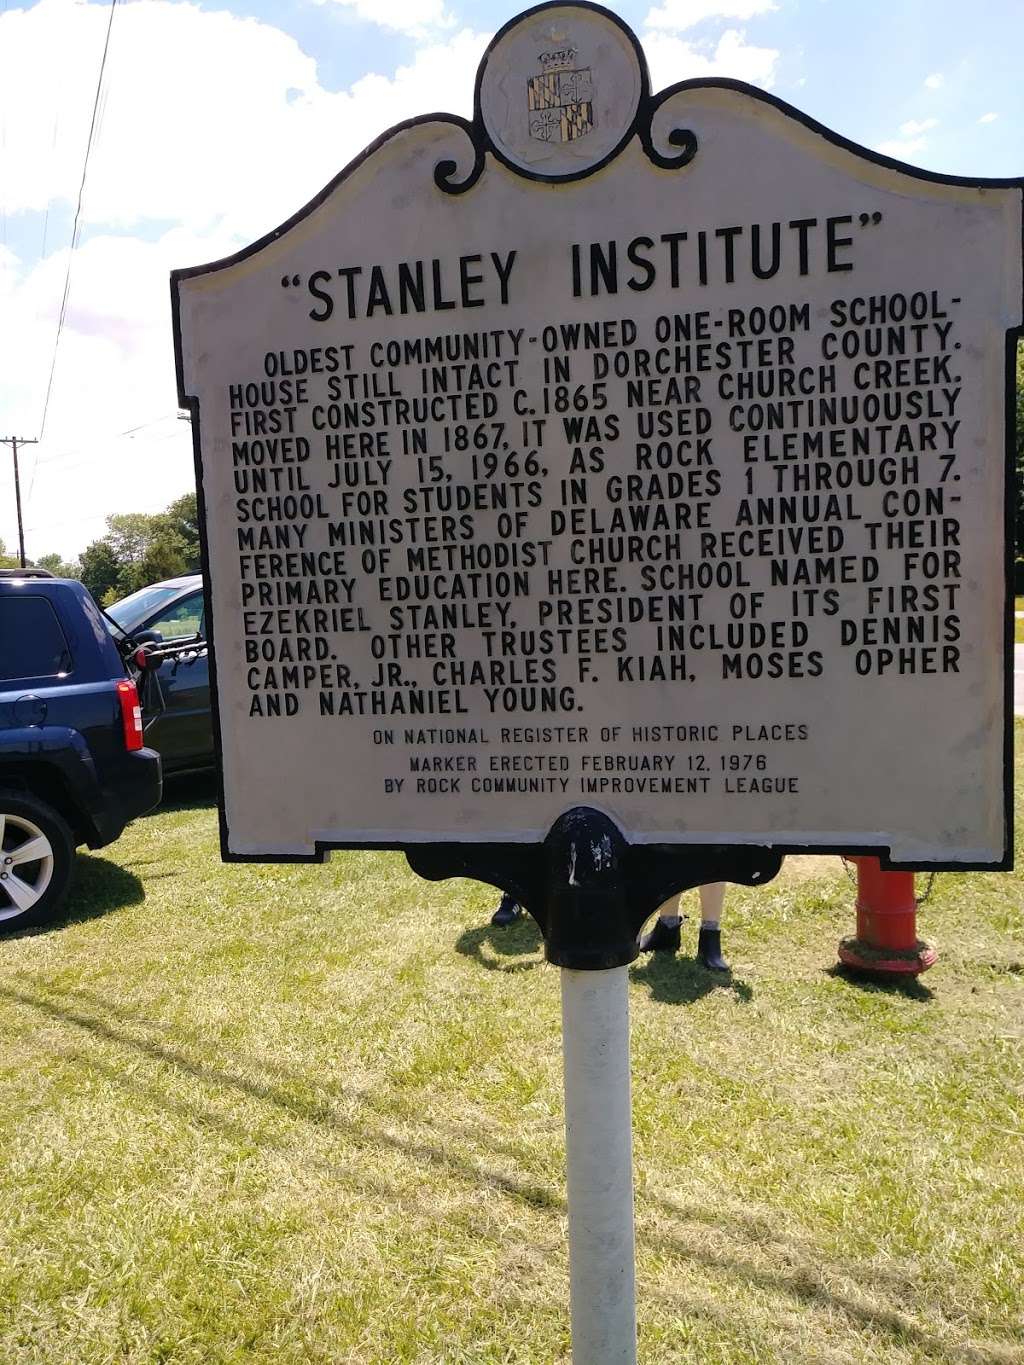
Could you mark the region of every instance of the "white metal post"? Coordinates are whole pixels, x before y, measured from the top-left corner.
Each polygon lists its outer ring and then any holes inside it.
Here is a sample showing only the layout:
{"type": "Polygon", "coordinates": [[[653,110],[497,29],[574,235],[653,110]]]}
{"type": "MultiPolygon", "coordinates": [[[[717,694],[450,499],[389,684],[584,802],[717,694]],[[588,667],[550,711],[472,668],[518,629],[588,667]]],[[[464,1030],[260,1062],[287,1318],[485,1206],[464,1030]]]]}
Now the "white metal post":
{"type": "Polygon", "coordinates": [[[636,1365],[635,1261],[629,1036],[628,967],[592,971],[561,969],[570,1269],[571,1327],[574,1365],[636,1365]]]}

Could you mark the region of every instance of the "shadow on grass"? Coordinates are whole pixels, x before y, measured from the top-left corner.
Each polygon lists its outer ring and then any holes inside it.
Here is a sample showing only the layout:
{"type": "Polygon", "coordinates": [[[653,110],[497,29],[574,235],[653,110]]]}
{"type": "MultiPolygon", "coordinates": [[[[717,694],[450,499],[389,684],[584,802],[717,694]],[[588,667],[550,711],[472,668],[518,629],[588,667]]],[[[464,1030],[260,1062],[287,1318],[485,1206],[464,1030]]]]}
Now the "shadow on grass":
{"type": "Polygon", "coordinates": [[[525,913],[509,926],[486,925],[465,931],[455,943],[455,950],[462,955],[471,958],[486,969],[512,973],[531,970],[542,964],[542,959],[535,956],[530,961],[500,960],[521,958],[536,954],[541,950],[543,942],[539,927],[529,914],[525,913]],[[485,952],[485,947],[490,949],[494,957],[485,952]]]}
{"type": "Polygon", "coordinates": [[[731,990],[741,1002],[748,1003],[753,997],[753,991],[749,984],[728,973],[711,972],[694,959],[688,959],[666,952],[652,952],[642,964],[631,967],[630,974],[632,982],[648,987],[652,1001],[673,1004],[691,1004],[719,988],[731,990]]]}
{"type": "MultiPolygon", "coordinates": [[[[744,1004],[753,998],[753,991],[749,984],[728,974],[710,972],[696,961],[665,953],[653,953],[643,964],[633,966],[630,971],[631,981],[648,987],[652,1000],[672,1004],[691,1004],[716,989],[730,989],[744,1004]]],[[[532,970],[543,962],[539,956],[543,941],[539,928],[530,915],[526,914],[509,926],[484,925],[464,932],[455,943],[456,952],[472,959],[485,969],[510,973],[532,970]]]]}
{"type": "MultiPolygon", "coordinates": [[[[849,1276],[849,1268],[842,1262],[824,1263],[818,1258],[803,1259],[782,1241],[774,1245],[788,1268],[781,1270],[764,1268],[737,1255],[712,1253],[681,1237],[653,1235],[644,1240],[657,1251],[697,1263],[722,1275],[764,1292],[789,1297],[796,1305],[831,1316],[840,1314],[856,1328],[886,1336],[896,1343],[925,1351],[928,1359],[951,1361],[959,1365],[1005,1365],[1020,1359],[1013,1345],[1001,1342],[978,1346],[948,1338],[948,1330],[930,1331],[918,1323],[907,1310],[907,1293],[900,1294],[898,1306],[866,1297],[881,1292],[868,1281],[863,1298],[834,1288],[827,1282],[830,1275],[849,1276]]],[[[703,1315],[708,1308],[682,1296],[685,1310],[703,1315]]],[[[663,1292],[657,1296],[670,1305],[677,1295],[663,1292]]],[[[925,1302],[915,1308],[922,1315],[931,1311],[925,1302]]],[[[720,1227],[727,1232],[732,1231],[724,1220],[720,1227]]]]}
{"type": "Polygon", "coordinates": [[[902,976],[886,977],[858,971],[840,963],[824,969],[825,974],[842,981],[868,994],[891,996],[899,996],[919,1002],[927,1002],[934,999],[934,992],[922,983],[917,976],[902,976]]]}
{"type": "Polygon", "coordinates": [[[140,878],[123,867],[104,858],[79,853],[76,858],[74,876],[68,900],[59,915],[43,924],[6,934],[7,939],[39,936],[58,931],[70,925],[87,922],[144,900],[144,887],[140,878]]]}
{"type": "MultiPolygon", "coordinates": [[[[396,1116],[403,1117],[396,1108],[378,1103],[363,1091],[350,1094],[365,1108],[377,1111],[389,1126],[388,1131],[341,1116],[330,1104],[298,1095],[279,1085],[251,1078],[188,1056],[185,1050],[146,1038],[138,1038],[99,1017],[13,986],[0,985],[0,998],[29,1007],[57,1022],[74,1025],[104,1042],[133,1051],[203,1083],[236,1092],[274,1106],[294,1118],[349,1136],[359,1148],[374,1142],[416,1160],[434,1164],[467,1181],[497,1188],[514,1198],[535,1208],[564,1210],[564,1200],[550,1190],[456,1156],[442,1147],[400,1137],[390,1130],[396,1116]]],[[[164,1089],[139,1085],[138,1090],[160,1106],[181,1114],[190,1113],[196,1120],[250,1144],[253,1140],[252,1131],[212,1110],[180,1102],[168,1103],[164,1089]]],[[[118,1074],[97,1060],[75,1052],[74,1057],[107,1074],[118,1074]]],[[[128,1088],[136,1088],[133,1079],[122,1075],[121,1082],[128,1088]]],[[[266,1143],[285,1151],[288,1146],[286,1138],[277,1143],[266,1143]]],[[[111,1013],[126,1018],[126,1011],[112,1009],[111,1013]]]]}
{"type": "MultiPolygon", "coordinates": [[[[809,1310],[845,1317],[850,1323],[928,1352],[931,1359],[994,1364],[1016,1359],[1001,1342],[974,1346],[927,1330],[909,1314],[924,1315],[931,1311],[926,1301],[907,1307],[914,1290],[911,1282],[895,1284],[871,1267],[825,1261],[810,1248],[788,1243],[768,1219],[737,1214],[725,1208],[685,1207],[665,1198],[645,1197],[642,1202],[655,1204],[684,1226],[670,1233],[641,1233],[640,1242],[662,1254],[714,1270],[721,1276],[786,1298],[809,1310]],[[699,1231],[687,1232],[685,1224],[714,1227],[741,1244],[736,1252],[709,1248],[699,1231]],[[763,1267],[743,1255],[742,1241],[754,1243],[762,1254],[768,1244],[784,1268],[763,1267]],[[864,1285],[865,1297],[840,1291],[827,1282],[836,1275],[864,1285]],[[888,1303],[880,1296],[889,1294],[897,1301],[888,1303]]],[[[437,1126],[421,1117],[416,1121],[438,1132],[437,1144],[400,1137],[393,1131],[398,1110],[362,1092],[351,1094],[367,1110],[376,1111],[385,1124],[340,1115],[332,1106],[189,1056],[182,1048],[135,1036],[100,1017],[38,994],[0,984],[0,998],[29,1007],[57,1022],[74,1025],[99,1041],[126,1049],[218,1089],[227,1089],[273,1106],[289,1116],[351,1138],[356,1161],[349,1169],[327,1161],[315,1163],[329,1175],[364,1196],[370,1193],[402,1204],[407,1199],[359,1166],[358,1153],[372,1144],[436,1167],[474,1187],[491,1187],[534,1209],[564,1216],[567,1204],[561,1193],[455,1154],[437,1126]]],[[[166,1084],[142,1081],[136,1069],[115,1065],[90,1053],[54,1046],[52,1050],[163,1110],[244,1143],[286,1153],[291,1145],[288,1137],[254,1133],[251,1124],[201,1103],[170,1096],[166,1084]]],[[[714,1317],[719,1311],[680,1294],[655,1290],[652,1295],[682,1312],[714,1317]]],[[[110,1003],[109,1015],[131,1020],[129,1011],[110,1003]]],[[[93,996],[99,1009],[103,997],[93,996]]]]}
{"type": "MultiPolygon", "coordinates": [[[[878,1265],[824,1259],[810,1246],[792,1242],[780,1234],[779,1225],[769,1217],[722,1207],[680,1204],[670,1198],[647,1195],[647,1200],[684,1224],[712,1229],[740,1244],[739,1253],[714,1251],[704,1246],[699,1233],[688,1235],[654,1233],[641,1239],[659,1251],[696,1263],[769,1293],[785,1295],[799,1305],[831,1315],[838,1311],[854,1326],[891,1337],[894,1341],[926,1350],[929,1358],[974,1365],[1006,1365],[1019,1359],[1014,1344],[998,1342],[971,1344],[925,1328],[910,1313],[925,1316],[931,1312],[926,1300],[914,1305],[915,1282],[911,1271],[901,1274],[878,1265]],[[786,1269],[767,1268],[743,1256],[744,1241],[758,1254],[775,1253],[786,1269]],[[842,1291],[828,1282],[837,1276],[852,1281],[864,1293],[842,1291]]],[[[727,1322],[718,1309],[686,1295],[662,1291],[655,1295],[668,1304],[680,1299],[686,1312],[727,1322]]]]}

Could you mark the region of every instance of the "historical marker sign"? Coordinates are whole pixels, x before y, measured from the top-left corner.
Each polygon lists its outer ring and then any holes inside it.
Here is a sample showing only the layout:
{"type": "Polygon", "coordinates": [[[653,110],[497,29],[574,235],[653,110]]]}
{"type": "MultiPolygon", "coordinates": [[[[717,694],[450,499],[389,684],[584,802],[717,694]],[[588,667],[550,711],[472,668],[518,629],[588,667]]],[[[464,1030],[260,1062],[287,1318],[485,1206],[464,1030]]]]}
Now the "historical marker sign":
{"type": "Polygon", "coordinates": [[[211,603],[226,857],[315,857],[331,845],[540,840],[564,810],[582,804],[608,813],[631,841],[877,850],[906,866],[1005,867],[1008,855],[1007,404],[1010,337],[1022,321],[1021,184],[957,180],[915,171],[854,147],[763,92],[727,81],[690,81],[653,96],[635,37],[609,12],[580,5],[541,7],[497,35],[479,71],[474,122],[434,115],[392,129],[281,229],[234,257],[173,276],[179,393],[193,413],[211,603]]]}

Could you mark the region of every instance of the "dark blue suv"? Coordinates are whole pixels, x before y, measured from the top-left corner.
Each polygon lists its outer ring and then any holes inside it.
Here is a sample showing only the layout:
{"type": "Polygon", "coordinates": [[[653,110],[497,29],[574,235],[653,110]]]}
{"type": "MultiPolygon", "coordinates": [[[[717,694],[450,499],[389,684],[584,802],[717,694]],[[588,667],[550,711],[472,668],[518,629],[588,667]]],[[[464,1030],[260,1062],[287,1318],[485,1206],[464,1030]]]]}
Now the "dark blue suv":
{"type": "Polygon", "coordinates": [[[160,755],[145,746],[139,696],[99,610],[82,584],[34,570],[0,570],[0,932],[42,922],[57,914],[70,888],[76,845],[100,848],[116,839],[129,821],[157,805],[161,795],[160,755]]]}

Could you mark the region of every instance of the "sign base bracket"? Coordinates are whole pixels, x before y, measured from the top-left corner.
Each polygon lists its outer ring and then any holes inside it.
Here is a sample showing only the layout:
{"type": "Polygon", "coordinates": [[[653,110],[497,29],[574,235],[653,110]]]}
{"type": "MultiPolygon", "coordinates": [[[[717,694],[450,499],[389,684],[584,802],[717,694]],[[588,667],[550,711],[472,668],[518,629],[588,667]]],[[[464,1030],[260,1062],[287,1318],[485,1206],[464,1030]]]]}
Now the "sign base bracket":
{"type": "Polygon", "coordinates": [[[429,881],[463,876],[488,883],[511,895],[535,918],[543,936],[547,961],[574,970],[607,970],[632,963],[638,957],[638,936],[646,920],[671,896],[708,882],[721,881],[760,886],[771,880],[780,869],[784,855],[762,845],[692,845],[629,844],[616,824],[604,813],[588,807],[575,807],[560,815],[541,844],[481,843],[443,843],[407,848],[406,856],[412,870],[429,881]]]}

